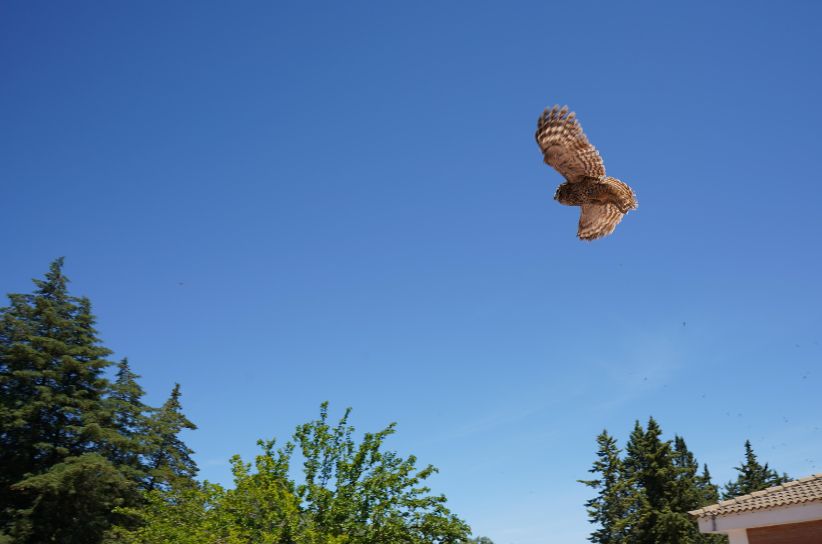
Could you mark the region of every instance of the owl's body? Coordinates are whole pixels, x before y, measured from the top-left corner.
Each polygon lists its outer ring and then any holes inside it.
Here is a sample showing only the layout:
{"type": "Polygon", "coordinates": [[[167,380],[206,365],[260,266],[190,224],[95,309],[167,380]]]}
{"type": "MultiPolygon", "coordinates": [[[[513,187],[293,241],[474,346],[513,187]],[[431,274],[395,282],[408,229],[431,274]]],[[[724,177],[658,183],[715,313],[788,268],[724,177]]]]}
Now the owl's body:
{"type": "Polygon", "coordinates": [[[554,198],[561,204],[571,206],[582,206],[583,204],[594,203],[604,205],[612,202],[624,215],[636,205],[632,190],[626,184],[615,178],[607,176],[599,179],[588,178],[576,183],[565,182],[557,188],[554,198]]]}
{"type": "Polygon", "coordinates": [[[568,113],[568,108],[555,106],[550,110],[545,110],[538,122],[536,140],[544,155],[544,161],[566,178],[566,182],[558,187],[554,197],[560,204],[581,207],[578,229],[578,238],[585,240],[592,240],[611,234],[624,215],[629,211],[637,208],[637,200],[630,187],[618,179],[605,175],[604,165],[596,148],[589,143],[573,113],[568,113]]]}

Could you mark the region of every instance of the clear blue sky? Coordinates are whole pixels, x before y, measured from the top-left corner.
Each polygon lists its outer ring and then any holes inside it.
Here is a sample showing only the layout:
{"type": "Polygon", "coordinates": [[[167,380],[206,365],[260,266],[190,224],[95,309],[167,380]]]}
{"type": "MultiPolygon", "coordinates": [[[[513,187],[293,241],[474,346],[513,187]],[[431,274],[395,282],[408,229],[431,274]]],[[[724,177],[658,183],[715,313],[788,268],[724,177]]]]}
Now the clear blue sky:
{"type": "Polygon", "coordinates": [[[635,420],[655,416],[669,437],[680,433],[721,483],[731,478],[747,437],[765,462],[796,477],[822,471],[822,283],[822,215],[819,202],[822,111],[822,4],[814,2],[631,3],[343,2],[11,2],[0,6],[0,292],[27,292],[52,259],[63,254],[74,292],[91,297],[105,345],[130,359],[155,405],[180,381],[186,413],[201,429],[186,436],[207,479],[229,482],[228,456],[253,456],[257,437],[285,437],[328,399],[335,416],[350,405],[359,430],[399,423],[389,447],[441,468],[432,484],[476,530],[502,544],[582,543],[590,530],[582,504],[591,494],[578,483],[594,459],[595,435],[606,427],[623,443],[635,420]],[[551,201],[560,176],[543,164],[532,134],[541,109],[555,103],[570,103],[612,174],[633,185],[641,204],[609,238],[588,244],[575,239],[577,211],[551,201]]]}

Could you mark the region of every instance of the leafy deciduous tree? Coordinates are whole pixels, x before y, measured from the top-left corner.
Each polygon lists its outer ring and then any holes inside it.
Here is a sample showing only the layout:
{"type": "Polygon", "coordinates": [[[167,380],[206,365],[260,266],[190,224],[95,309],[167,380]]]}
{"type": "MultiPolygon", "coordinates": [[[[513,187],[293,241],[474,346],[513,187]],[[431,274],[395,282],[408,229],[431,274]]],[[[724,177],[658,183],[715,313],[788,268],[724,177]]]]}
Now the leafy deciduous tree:
{"type": "Polygon", "coordinates": [[[259,441],[262,451],[252,463],[245,463],[236,455],[232,460],[235,488],[225,491],[210,485],[185,487],[181,490],[173,485],[149,493],[149,507],[142,512],[144,525],[136,530],[118,529],[112,533],[111,541],[126,544],[157,544],[170,541],[187,543],[195,540],[174,540],[177,534],[204,535],[198,544],[459,544],[468,543],[469,527],[446,508],[444,496],[432,495],[423,482],[436,471],[431,465],[417,470],[414,456],[404,458],[383,448],[384,440],[394,432],[394,424],[377,433],[368,433],[358,442],[353,439],[354,428],[348,424],[349,410],[335,426],[328,423],[327,404],[322,404],[319,419],[299,426],[290,442],[276,450],[274,441],[259,441]],[[290,476],[291,462],[296,451],[302,454],[302,480],[296,481],[290,476]]]}

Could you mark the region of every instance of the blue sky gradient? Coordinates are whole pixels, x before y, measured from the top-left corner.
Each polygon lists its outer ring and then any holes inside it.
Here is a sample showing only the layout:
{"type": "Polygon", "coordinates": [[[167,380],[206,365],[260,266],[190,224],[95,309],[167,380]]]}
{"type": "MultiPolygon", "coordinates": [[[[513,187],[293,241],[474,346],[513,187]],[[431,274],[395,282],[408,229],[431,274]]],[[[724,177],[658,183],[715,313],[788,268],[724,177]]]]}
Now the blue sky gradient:
{"type": "Polygon", "coordinates": [[[583,505],[591,493],[579,484],[594,458],[595,435],[606,427],[623,443],[635,420],[655,416],[671,439],[678,432],[720,483],[732,478],[748,437],[763,461],[796,477],[822,471],[822,302],[818,160],[821,155],[822,4],[814,2],[566,3],[228,2],[11,2],[0,5],[0,229],[3,239],[0,291],[27,292],[56,256],[64,255],[74,293],[91,297],[103,340],[119,357],[128,356],[154,404],[162,403],[175,381],[182,383],[184,410],[201,429],[186,436],[207,479],[229,483],[229,455],[253,456],[257,437],[285,437],[329,399],[333,415],[352,405],[354,425],[370,431],[399,422],[389,447],[442,469],[431,483],[476,530],[500,544],[583,542],[590,530],[583,505]],[[538,114],[553,103],[570,104],[612,174],[634,187],[640,203],[609,238],[586,244],[575,239],[578,209],[559,206],[551,198],[561,176],[544,165],[533,135],[538,114]]]}

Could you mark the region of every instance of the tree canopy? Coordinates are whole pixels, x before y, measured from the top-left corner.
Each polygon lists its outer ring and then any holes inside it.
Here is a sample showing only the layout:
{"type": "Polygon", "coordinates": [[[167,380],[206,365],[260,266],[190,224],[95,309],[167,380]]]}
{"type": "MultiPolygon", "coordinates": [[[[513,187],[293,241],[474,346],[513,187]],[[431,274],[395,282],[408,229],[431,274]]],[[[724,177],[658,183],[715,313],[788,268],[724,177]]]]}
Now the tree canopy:
{"type": "MultiPolygon", "coordinates": [[[[489,537],[470,537],[470,527],[446,506],[446,496],[432,493],[426,481],[438,471],[433,465],[418,466],[415,455],[402,456],[384,446],[397,427],[393,423],[378,431],[359,434],[349,422],[351,410],[347,408],[336,422],[329,420],[328,403],[320,404],[319,417],[300,425],[280,447],[275,440],[259,440],[260,452],[248,462],[235,455],[231,460],[233,488],[196,480],[198,469],[183,434],[198,427],[183,413],[181,385],[175,383],[165,404],[154,408],[143,403],[144,391],[127,358],[114,365],[97,334],[89,299],[70,295],[62,259],[55,260],[30,294],[10,294],[8,307],[0,308],[0,544],[162,544],[494,544],[489,537]]],[[[700,534],[688,512],[719,500],[719,488],[713,484],[706,464],[701,466],[681,435],[665,441],[657,421],[650,417],[645,427],[637,421],[623,449],[606,429],[596,437],[597,449],[590,479],[579,481],[597,492],[585,505],[594,528],[588,540],[605,544],[699,544],[720,542],[716,536],[700,534]]],[[[788,476],[760,463],[748,440],[737,478],[724,486],[722,497],[733,498],[788,481],[788,476]]]]}
{"type": "Polygon", "coordinates": [[[763,465],[759,463],[750,441],[746,440],[744,447],[744,462],[734,469],[739,473],[737,479],[726,484],[723,491],[723,499],[728,499],[765,489],[791,480],[785,472],[781,475],[769,467],[767,463],[763,465]]]}
{"type": "Polygon", "coordinates": [[[681,436],[675,436],[673,440],[663,440],[661,427],[654,418],[649,418],[645,427],[636,421],[623,452],[619,448],[615,439],[604,430],[597,438],[598,447],[595,460],[590,471],[598,478],[580,481],[598,492],[586,503],[590,522],[596,526],[589,538],[591,542],[605,544],[652,544],[663,542],[670,544],[695,544],[721,542],[716,536],[700,534],[695,522],[687,512],[717,501],[719,492],[711,481],[707,466],[701,467],[681,436]]]}
{"type": "Polygon", "coordinates": [[[197,466],[183,438],[184,431],[197,429],[183,412],[180,384],[175,384],[166,402],[158,409],[145,405],[138,376],[125,358],[115,365],[108,358],[111,353],[98,338],[89,299],[70,295],[62,259],[55,260],[31,294],[10,294],[8,307],[0,308],[0,542],[19,544],[175,543],[220,544],[467,543],[470,532],[467,524],[447,509],[445,496],[432,494],[424,482],[437,471],[432,465],[418,467],[414,455],[402,456],[384,448],[384,441],[396,430],[394,425],[355,440],[355,428],[348,424],[350,409],[334,424],[329,423],[327,403],[321,405],[319,418],[299,426],[290,440],[277,449],[273,440],[259,442],[262,451],[251,463],[232,457],[233,489],[196,480],[197,466]],[[302,462],[302,479],[293,479],[290,469],[297,458],[302,462]]]}
{"type": "Polygon", "coordinates": [[[0,539],[21,544],[48,542],[87,544],[99,542],[113,524],[129,525],[122,512],[146,502],[140,489],[179,478],[192,480],[196,467],[182,444],[178,433],[194,426],[180,414],[178,387],[164,407],[156,411],[141,402],[143,391],[125,359],[118,364],[113,383],[105,376],[114,366],[94,327],[95,320],[89,299],[69,294],[68,279],[63,272],[63,259],[54,260],[44,278],[35,280],[35,290],[29,294],[10,294],[8,307],[0,308],[0,539]],[[165,463],[150,463],[158,459],[181,459],[168,470],[165,463]]]}
{"type": "Polygon", "coordinates": [[[192,489],[171,488],[150,493],[149,508],[143,511],[143,524],[134,531],[116,530],[118,541],[129,544],[168,542],[178,534],[199,535],[197,543],[349,544],[406,543],[411,544],[468,542],[469,527],[446,507],[445,496],[431,494],[424,481],[437,471],[432,465],[417,468],[415,456],[404,457],[384,449],[384,440],[395,432],[393,424],[378,432],[364,434],[361,440],[354,440],[355,428],[348,423],[350,409],[332,426],[328,420],[328,405],[323,403],[319,418],[299,426],[289,441],[277,449],[274,440],[259,440],[260,452],[252,462],[245,462],[237,455],[232,460],[235,487],[229,490],[207,483],[192,489]],[[302,460],[301,478],[290,476],[296,453],[302,460]]]}

